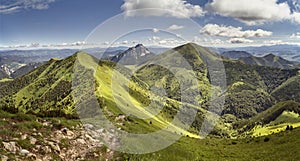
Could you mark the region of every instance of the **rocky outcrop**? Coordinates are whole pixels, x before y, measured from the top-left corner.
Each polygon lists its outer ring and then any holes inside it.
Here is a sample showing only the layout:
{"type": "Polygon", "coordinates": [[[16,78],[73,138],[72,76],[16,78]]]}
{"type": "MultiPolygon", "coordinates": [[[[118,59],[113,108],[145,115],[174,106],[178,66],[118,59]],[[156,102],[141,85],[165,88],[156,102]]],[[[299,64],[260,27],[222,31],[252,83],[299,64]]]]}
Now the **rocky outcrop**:
{"type": "Polygon", "coordinates": [[[54,129],[53,127],[52,123],[46,121],[41,124],[46,128],[53,129],[49,132],[43,131],[39,132],[33,128],[32,133],[28,133],[20,134],[21,138],[13,138],[9,140],[1,141],[4,140],[0,138],[0,148],[4,147],[3,148],[4,153],[0,151],[0,155],[1,161],[12,160],[36,160],[40,161],[57,160],[69,161],[80,160],[87,160],[91,159],[98,160],[118,160],[113,150],[107,148],[101,140],[109,141],[111,145],[118,146],[118,139],[113,137],[116,136],[114,131],[101,129],[95,129],[93,125],[89,124],[79,125],[70,129],[63,127],[59,129],[54,129]],[[21,142],[27,142],[26,147],[28,148],[27,150],[21,142]],[[15,156],[12,159],[11,156],[15,156]]]}

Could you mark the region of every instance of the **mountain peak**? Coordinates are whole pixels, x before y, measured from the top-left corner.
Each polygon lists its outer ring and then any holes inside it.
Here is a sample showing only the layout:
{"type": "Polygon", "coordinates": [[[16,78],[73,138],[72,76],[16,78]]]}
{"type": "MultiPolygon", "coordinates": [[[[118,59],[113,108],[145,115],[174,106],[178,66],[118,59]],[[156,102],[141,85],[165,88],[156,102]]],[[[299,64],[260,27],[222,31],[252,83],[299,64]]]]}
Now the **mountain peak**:
{"type": "Polygon", "coordinates": [[[138,44],[133,48],[146,47],[142,44],[138,44]]]}
{"type": "Polygon", "coordinates": [[[265,54],[264,58],[272,58],[277,57],[277,56],[271,53],[266,55],[265,54]]]}
{"type": "Polygon", "coordinates": [[[138,44],[134,47],[132,47],[122,53],[118,54],[111,58],[112,61],[122,63],[120,64],[127,65],[131,65],[138,64],[147,60],[151,57],[155,55],[154,54],[142,44],[138,44]]]}

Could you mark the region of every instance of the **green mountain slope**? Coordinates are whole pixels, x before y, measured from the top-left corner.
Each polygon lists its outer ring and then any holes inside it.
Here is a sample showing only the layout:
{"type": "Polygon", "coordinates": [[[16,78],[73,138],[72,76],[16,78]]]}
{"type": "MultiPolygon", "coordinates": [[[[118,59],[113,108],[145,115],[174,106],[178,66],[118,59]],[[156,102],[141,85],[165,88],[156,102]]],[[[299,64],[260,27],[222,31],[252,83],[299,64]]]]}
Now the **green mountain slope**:
{"type": "MultiPolygon", "coordinates": [[[[137,78],[136,81],[148,88],[157,85],[163,86],[167,93],[168,97],[176,100],[180,100],[182,95],[184,95],[180,93],[190,89],[198,88],[201,93],[202,98],[198,98],[198,103],[207,101],[209,94],[211,86],[208,77],[208,70],[204,61],[209,58],[212,59],[217,58],[213,53],[204,48],[194,44],[187,44],[165,52],[159,55],[152,60],[149,61],[144,64],[140,65],[140,69],[135,73],[134,77],[137,78]],[[181,72],[188,72],[186,76],[187,78],[180,79],[184,82],[179,82],[178,77],[176,77],[176,74],[181,75],[185,75],[181,72]],[[197,82],[193,82],[192,78],[188,78],[188,73],[196,77],[197,82]],[[185,89],[180,89],[180,83],[186,83],[185,89]]],[[[188,97],[183,99],[188,100],[188,97]]]]}
{"type": "Polygon", "coordinates": [[[253,56],[240,58],[239,60],[247,64],[254,65],[262,66],[277,67],[275,68],[290,69],[295,68],[298,63],[286,60],[278,56],[271,54],[269,54],[263,57],[257,57],[253,56]]]}
{"type": "Polygon", "coordinates": [[[63,60],[57,60],[53,59],[28,74],[24,76],[8,82],[0,87],[1,103],[2,108],[7,109],[10,111],[21,111],[25,112],[32,113],[44,116],[51,116],[55,115],[60,116],[65,116],[70,115],[70,117],[75,113],[72,108],[73,104],[70,96],[71,88],[71,79],[74,61],[75,61],[76,55],[63,60]]]}
{"type": "Polygon", "coordinates": [[[300,113],[300,103],[291,101],[287,101],[283,102],[280,102],[264,111],[249,119],[238,122],[233,126],[238,129],[239,129],[239,133],[243,133],[244,135],[245,136],[249,136],[253,135],[254,136],[269,135],[275,133],[282,132],[280,131],[285,131],[287,126],[290,125],[290,126],[299,127],[300,125],[299,119],[297,118],[300,113]],[[292,113],[295,113],[295,116],[291,115],[288,114],[292,112],[292,113]],[[295,118],[290,118],[290,117],[294,117],[295,118]]]}
{"type": "Polygon", "coordinates": [[[269,160],[300,160],[299,152],[298,154],[300,141],[299,138],[300,132],[300,128],[292,130],[273,135],[265,137],[252,138],[234,139],[203,139],[203,140],[184,137],[174,144],[167,148],[163,150],[154,153],[139,155],[124,154],[123,157],[127,160],[133,161],[146,160],[171,161],[176,160],[185,160],[189,161],[196,160],[210,161],[221,160],[236,160],[243,161],[256,160],[260,161],[269,160]]]}
{"type": "Polygon", "coordinates": [[[278,87],[271,93],[274,98],[278,101],[282,101],[291,100],[295,101],[300,102],[300,75],[293,77],[289,79],[278,87]]]}
{"type": "MultiPolygon", "coordinates": [[[[226,76],[228,85],[228,89],[226,95],[226,100],[224,114],[233,114],[239,118],[248,118],[254,116],[270,107],[276,103],[278,97],[282,97],[277,94],[271,94],[273,90],[280,86],[289,79],[297,75],[298,70],[294,69],[289,70],[273,68],[267,67],[255,66],[244,64],[238,61],[230,61],[226,60],[224,63],[226,72],[226,76]]],[[[291,97],[287,93],[286,97],[291,97]]]]}
{"type": "Polygon", "coordinates": [[[57,60],[53,59],[29,73],[12,81],[1,82],[0,93],[0,107],[6,111],[31,113],[43,116],[62,116],[74,118],[78,117],[77,112],[84,113],[89,118],[97,116],[99,113],[93,109],[86,108],[76,109],[76,103],[84,102],[88,103],[95,97],[104,113],[116,126],[125,130],[140,133],[155,131],[169,125],[183,105],[197,111],[192,127],[187,131],[174,126],[174,132],[198,138],[197,134],[208,111],[218,113],[223,117],[212,133],[218,135],[230,137],[232,123],[225,124],[230,119],[239,121],[254,117],[267,110],[279,101],[295,99],[296,102],[299,91],[294,91],[294,98],[288,91],[284,92],[284,89],[297,89],[298,77],[298,69],[280,69],[250,65],[234,60],[223,60],[215,53],[206,48],[190,43],[175,48],[158,55],[141,64],[130,69],[110,61],[103,60],[99,61],[92,57],[80,52],[63,60],[57,60]],[[74,65],[77,61],[79,55],[84,56],[77,72],[77,76],[81,77],[84,81],[80,82],[84,88],[77,91],[71,88],[79,82],[74,82],[74,65]],[[218,96],[225,97],[224,109],[210,108],[212,94],[218,96]],[[222,76],[222,72],[217,63],[221,61],[224,63],[226,78],[222,76]],[[83,93],[82,97],[73,99],[76,93],[83,93]],[[225,83],[226,92],[221,86],[222,82],[225,83]],[[147,119],[140,119],[134,116],[141,116],[147,119]],[[120,117],[125,117],[120,121],[115,121],[120,117]],[[88,92],[84,93],[85,88],[89,88],[88,92]],[[138,69],[131,75],[135,67],[138,69]],[[219,77],[211,77],[214,75],[219,77]]]}

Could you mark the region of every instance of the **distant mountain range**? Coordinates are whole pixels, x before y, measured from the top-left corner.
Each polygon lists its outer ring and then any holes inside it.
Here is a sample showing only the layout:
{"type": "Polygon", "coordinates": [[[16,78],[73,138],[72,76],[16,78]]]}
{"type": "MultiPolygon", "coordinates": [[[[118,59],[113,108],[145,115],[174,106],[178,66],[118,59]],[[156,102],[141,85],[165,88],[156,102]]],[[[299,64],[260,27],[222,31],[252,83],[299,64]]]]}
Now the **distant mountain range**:
{"type": "MultiPolygon", "coordinates": [[[[78,51],[77,49],[39,49],[37,50],[8,50],[0,51],[0,79],[10,77],[15,78],[20,76],[24,74],[38,64],[38,67],[42,63],[48,61],[52,58],[64,59],[69,56],[78,51]],[[16,71],[21,68],[22,67],[21,71],[16,71]]],[[[83,51],[88,53],[99,59],[109,59],[117,55],[124,53],[129,48],[124,46],[119,47],[99,48],[94,48],[82,49],[83,51]]],[[[138,56],[144,51],[146,53],[150,52],[152,55],[153,53],[157,54],[162,52],[168,50],[168,48],[157,47],[153,47],[145,48],[144,46],[142,47],[146,49],[140,49],[137,48],[136,52],[141,52],[136,54],[139,58],[137,59],[141,59],[142,57],[138,56]]],[[[132,61],[128,63],[135,63],[131,60],[130,60],[131,56],[134,60],[134,52],[132,52],[128,55],[128,50],[126,56],[127,61],[132,61]]],[[[147,58],[150,55],[146,55],[143,59],[147,58]]],[[[116,61],[119,59],[115,57],[114,60],[116,61]]],[[[125,59],[121,60],[124,61],[125,59]]]]}
{"type": "Polygon", "coordinates": [[[282,58],[282,57],[271,54],[269,54],[262,57],[254,57],[256,56],[245,57],[239,58],[239,60],[247,64],[251,65],[266,66],[278,68],[287,69],[297,68],[297,64],[298,66],[300,63],[296,62],[289,61],[285,59],[282,58]]]}
{"type": "Polygon", "coordinates": [[[290,61],[295,61],[300,62],[300,46],[298,45],[285,45],[284,44],[280,45],[263,46],[257,47],[248,47],[230,48],[223,48],[213,49],[219,53],[223,53],[223,52],[236,50],[239,51],[245,51],[255,56],[261,57],[267,55],[271,53],[277,56],[279,56],[290,61]]]}
{"type": "Polygon", "coordinates": [[[226,58],[235,59],[237,59],[245,57],[249,57],[253,56],[249,53],[245,51],[226,51],[224,52],[220,55],[226,58]]]}

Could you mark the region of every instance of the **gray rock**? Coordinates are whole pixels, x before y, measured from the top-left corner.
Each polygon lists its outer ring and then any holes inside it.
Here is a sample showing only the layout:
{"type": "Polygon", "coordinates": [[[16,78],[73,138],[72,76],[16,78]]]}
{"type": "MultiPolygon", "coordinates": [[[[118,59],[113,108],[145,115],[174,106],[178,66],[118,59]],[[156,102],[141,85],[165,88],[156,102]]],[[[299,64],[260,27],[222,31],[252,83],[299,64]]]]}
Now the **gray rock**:
{"type": "Polygon", "coordinates": [[[35,145],[37,141],[38,140],[33,137],[30,137],[30,143],[33,145],[35,145]]]}
{"type": "Polygon", "coordinates": [[[42,150],[45,152],[43,153],[51,153],[52,151],[50,147],[49,146],[45,146],[43,148],[42,146],[42,150]]]}
{"type": "Polygon", "coordinates": [[[37,160],[36,159],[36,155],[31,153],[30,152],[27,156],[30,158],[37,160]]]}
{"type": "Polygon", "coordinates": [[[24,149],[23,148],[20,152],[21,154],[26,155],[30,153],[28,150],[24,149]]]}
{"type": "Polygon", "coordinates": [[[21,140],[23,140],[27,139],[27,134],[25,134],[21,136],[21,140]]]}
{"type": "Polygon", "coordinates": [[[68,128],[65,128],[61,129],[62,132],[66,134],[68,134],[66,133],[70,130],[68,128]]]}
{"type": "Polygon", "coordinates": [[[77,142],[84,145],[85,143],[86,145],[86,141],[83,139],[77,139],[77,142]]]}
{"type": "Polygon", "coordinates": [[[75,134],[67,128],[63,128],[61,131],[64,135],[71,136],[73,136],[75,134]]]}
{"type": "Polygon", "coordinates": [[[99,133],[104,133],[105,131],[106,130],[102,128],[95,131],[99,133]]]}
{"type": "Polygon", "coordinates": [[[85,124],[83,125],[85,129],[92,130],[94,129],[94,125],[90,124],[85,124]]]}
{"type": "Polygon", "coordinates": [[[6,143],[8,142],[3,142],[4,148],[8,151],[14,153],[18,150],[17,145],[16,147],[16,142],[12,142],[6,143]]]}
{"type": "Polygon", "coordinates": [[[48,142],[48,143],[52,149],[59,153],[60,153],[60,149],[59,145],[54,143],[55,142],[48,142]]]}

